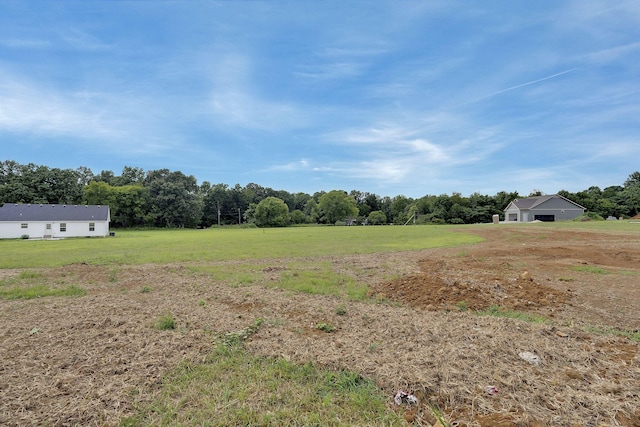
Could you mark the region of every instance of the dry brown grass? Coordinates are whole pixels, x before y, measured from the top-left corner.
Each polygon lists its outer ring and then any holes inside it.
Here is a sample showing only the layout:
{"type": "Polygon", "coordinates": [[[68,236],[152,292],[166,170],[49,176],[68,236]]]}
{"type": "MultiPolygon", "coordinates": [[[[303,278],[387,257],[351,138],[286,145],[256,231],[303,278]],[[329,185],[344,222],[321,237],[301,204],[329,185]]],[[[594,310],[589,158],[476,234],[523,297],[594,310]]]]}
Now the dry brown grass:
{"type": "MultiPolygon", "coordinates": [[[[366,282],[403,305],[348,301],[329,296],[313,296],[262,286],[277,279],[286,269],[287,260],[275,260],[272,268],[259,267],[260,279],[244,287],[229,287],[180,265],[120,267],[115,282],[105,267],[76,265],[41,271],[57,287],[74,283],[89,290],[87,297],[0,301],[0,361],[0,425],[117,425],[121,417],[135,413],[135,407],[154,400],[162,376],[184,360],[202,361],[211,350],[215,335],[244,328],[259,317],[267,321],[246,344],[255,354],[351,370],[375,380],[389,396],[389,403],[399,388],[415,393],[422,404],[404,415],[414,425],[432,425],[435,421],[426,403],[437,405],[456,426],[640,426],[640,360],[637,343],[621,337],[586,332],[586,325],[603,325],[629,330],[638,329],[637,305],[638,244],[624,239],[606,239],[607,251],[615,244],[625,256],[609,257],[619,263],[614,266],[599,262],[615,273],[591,276],[570,269],[575,262],[590,262],[587,252],[572,252],[566,236],[536,240],[537,252],[518,254],[501,239],[464,249],[431,250],[420,252],[328,258],[336,271],[366,282]],[[506,301],[514,301],[518,308],[549,316],[551,324],[534,324],[511,319],[476,316],[473,312],[454,309],[457,296],[426,306],[411,307],[411,293],[394,282],[395,292],[382,278],[395,275],[414,279],[411,290],[427,296],[443,287],[490,286],[500,282],[506,301]],[[523,298],[509,296],[510,285],[543,289],[558,297],[546,304],[522,305],[523,298]],[[176,321],[176,330],[164,331],[152,327],[156,318],[170,312],[176,321]],[[541,366],[530,365],[517,355],[528,350],[540,355],[541,366]],[[320,322],[336,326],[331,334],[315,328],[320,322]],[[534,279],[521,284],[519,275],[526,269],[534,279]],[[491,396],[484,391],[489,384],[497,387],[500,393],[491,396]],[[545,257],[544,245],[555,249],[555,256],[545,257]],[[441,282],[435,291],[427,285],[436,277],[441,282]],[[421,271],[425,276],[424,287],[415,285],[421,271]],[[444,264],[438,269],[429,264],[439,257],[444,264]],[[146,286],[153,291],[140,292],[146,286]]],[[[578,234],[572,236],[576,246],[585,247],[578,234]]],[[[19,275],[20,271],[3,270],[3,276],[19,275]]],[[[588,244],[598,245],[591,236],[588,244]]]]}

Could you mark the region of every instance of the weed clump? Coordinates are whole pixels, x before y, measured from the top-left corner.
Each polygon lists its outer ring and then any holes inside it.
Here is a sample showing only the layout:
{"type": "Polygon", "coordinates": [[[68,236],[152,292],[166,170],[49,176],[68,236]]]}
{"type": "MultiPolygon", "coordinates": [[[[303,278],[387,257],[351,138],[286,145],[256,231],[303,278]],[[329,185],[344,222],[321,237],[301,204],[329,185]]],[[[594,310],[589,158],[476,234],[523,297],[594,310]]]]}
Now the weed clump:
{"type": "Polygon", "coordinates": [[[335,331],[335,326],[329,323],[321,322],[323,323],[320,323],[316,324],[315,328],[318,330],[328,333],[335,331]]]}
{"type": "Polygon", "coordinates": [[[240,344],[257,332],[259,328],[264,322],[264,318],[257,318],[254,322],[254,324],[246,327],[238,331],[234,331],[225,333],[222,338],[222,343],[226,346],[236,346],[240,344]]]}
{"type": "Polygon", "coordinates": [[[176,328],[176,322],[172,314],[167,314],[162,316],[156,321],[155,325],[156,329],[163,330],[172,330],[176,328]]]}

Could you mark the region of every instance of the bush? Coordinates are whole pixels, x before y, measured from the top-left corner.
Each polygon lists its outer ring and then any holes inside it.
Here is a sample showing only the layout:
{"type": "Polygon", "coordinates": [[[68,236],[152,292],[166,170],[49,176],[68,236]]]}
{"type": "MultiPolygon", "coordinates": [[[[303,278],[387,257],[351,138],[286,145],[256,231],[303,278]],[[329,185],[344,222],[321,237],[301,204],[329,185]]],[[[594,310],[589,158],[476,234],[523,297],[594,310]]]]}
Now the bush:
{"type": "Polygon", "coordinates": [[[368,222],[373,225],[386,224],[387,220],[387,216],[384,212],[377,210],[379,211],[372,211],[368,216],[368,222]]]}
{"type": "Polygon", "coordinates": [[[584,214],[574,219],[573,221],[582,221],[580,222],[596,220],[597,221],[604,221],[604,218],[598,214],[594,212],[585,212],[584,214]]]}
{"type": "Polygon", "coordinates": [[[290,220],[289,215],[289,208],[281,199],[274,197],[268,197],[264,199],[255,207],[254,218],[258,226],[263,227],[280,227],[287,226],[290,220]]]}

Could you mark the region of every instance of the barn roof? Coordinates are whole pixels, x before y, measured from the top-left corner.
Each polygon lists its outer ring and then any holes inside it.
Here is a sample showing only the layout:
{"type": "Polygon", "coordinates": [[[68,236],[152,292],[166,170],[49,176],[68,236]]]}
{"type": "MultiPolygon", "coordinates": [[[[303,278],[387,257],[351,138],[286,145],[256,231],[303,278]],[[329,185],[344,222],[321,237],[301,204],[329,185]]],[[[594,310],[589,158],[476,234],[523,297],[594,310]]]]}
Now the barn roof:
{"type": "Polygon", "coordinates": [[[71,205],[49,204],[11,204],[5,203],[0,209],[0,221],[105,221],[110,221],[109,205],[71,205]]]}

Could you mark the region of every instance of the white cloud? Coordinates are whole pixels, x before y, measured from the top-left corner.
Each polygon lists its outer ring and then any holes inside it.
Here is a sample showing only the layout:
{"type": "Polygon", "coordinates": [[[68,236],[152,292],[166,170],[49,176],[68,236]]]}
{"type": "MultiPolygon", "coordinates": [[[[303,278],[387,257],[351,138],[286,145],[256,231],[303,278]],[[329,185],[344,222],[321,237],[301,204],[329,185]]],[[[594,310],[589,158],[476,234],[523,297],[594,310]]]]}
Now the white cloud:
{"type": "Polygon", "coordinates": [[[491,129],[459,131],[461,129],[451,129],[445,139],[435,142],[428,138],[429,133],[439,134],[452,123],[460,120],[449,115],[439,116],[442,122],[435,116],[422,121],[417,117],[410,121],[423,126],[405,127],[389,123],[365,129],[347,129],[323,136],[331,144],[340,146],[342,152],[349,153],[339,160],[330,163],[323,168],[315,168],[319,172],[329,172],[347,177],[379,182],[383,181],[396,184],[430,179],[439,173],[443,175],[458,167],[480,163],[493,153],[501,148],[502,144],[493,140],[496,130],[491,129]],[[464,138],[458,140],[458,133],[465,134],[464,138]]]}
{"type": "Polygon", "coordinates": [[[304,170],[309,170],[309,165],[310,167],[309,161],[305,159],[301,159],[301,160],[284,164],[279,165],[275,165],[269,168],[268,167],[268,171],[273,171],[290,172],[304,170]]]}
{"type": "Polygon", "coordinates": [[[639,42],[635,42],[603,49],[589,53],[585,55],[582,55],[578,58],[590,64],[599,65],[605,65],[615,61],[625,56],[636,53],[635,61],[637,61],[639,50],[640,52],[640,40],[639,42]]]}
{"type": "Polygon", "coordinates": [[[97,37],[90,33],[79,28],[66,28],[58,34],[64,42],[77,49],[84,50],[99,50],[110,49],[112,46],[102,41],[97,37]]]}
{"type": "Polygon", "coordinates": [[[225,126],[231,125],[237,127],[267,131],[276,131],[286,129],[294,129],[306,125],[308,119],[302,113],[297,106],[291,103],[266,99],[258,94],[252,83],[253,71],[249,57],[236,54],[234,55],[226,55],[217,61],[213,78],[213,88],[211,96],[211,107],[218,124],[225,126]]]}
{"type": "Polygon", "coordinates": [[[84,147],[105,147],[107,141],[110,149],[124,152],[137,153],[145,152],[152,154],[169,149],[172,145],[181,143],[178,139],[171,137],[162,113],[154,107],[155,103],[130,93],[117,93],[64,90],[48,85],[44,82],[35,82],[4,73],[0,73],[0,130],[15,133],[31,134],[48,138],[68,137],[66,144],[80,143],[84,147]]]}
{"type": "Polygon", "coordinates": [[[0,40],[0,45],[2,45],[10,48],[27,49],[35,49],[46,48],[50,46],[51,42],[48,40],[39,39],[17,38],[9,38],[0,40]]]}

